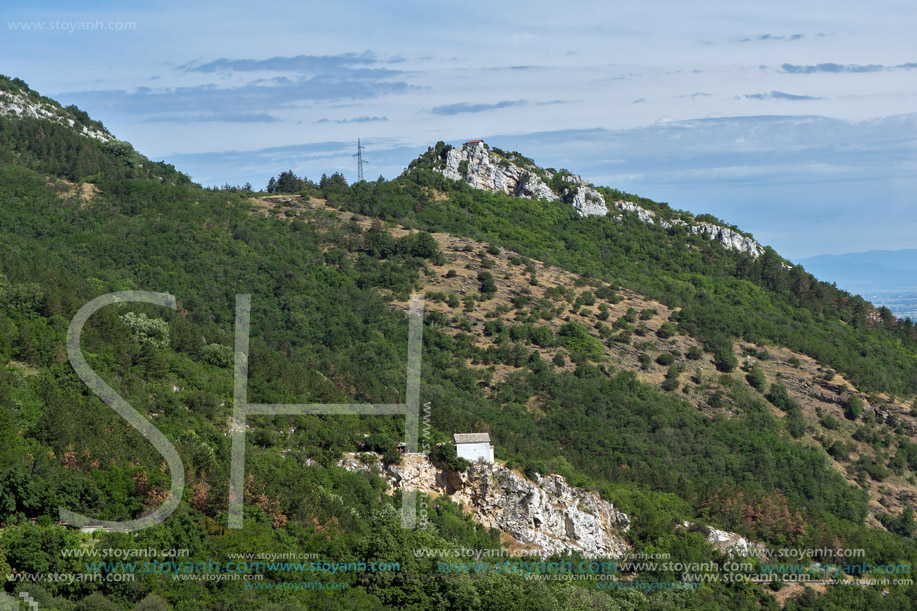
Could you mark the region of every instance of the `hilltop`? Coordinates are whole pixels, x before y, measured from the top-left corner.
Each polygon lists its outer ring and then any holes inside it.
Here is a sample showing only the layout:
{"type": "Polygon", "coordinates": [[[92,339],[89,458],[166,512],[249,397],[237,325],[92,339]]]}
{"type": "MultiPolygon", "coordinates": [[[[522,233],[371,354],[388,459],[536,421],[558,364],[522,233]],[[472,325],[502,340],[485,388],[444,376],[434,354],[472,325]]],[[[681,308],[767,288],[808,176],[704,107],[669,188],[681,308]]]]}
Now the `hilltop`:
{"type": "MultiPolygon", "coordinates": [[[[726,248],[759,257],[765,249],[750,236],[721,223],[705,222],[685,212],[676,213],[664,207],[655,211],[623,198],[624,194],[611,189],[597,188],[582,177],[569,171],[540,168],[533,160],[517,152],[509,152],[489,147],[482,139],[464,143],[460,149],[441,142],[411,163],[407,171],[426,168],[431,169],[450,179],[462,181],[476,189],[502,193],[513,197],[536,198],[568,204],[581,216],[607,216],[610,204],[616,212],[634,214],[640,221],[669,230],[676,226],[685,228],[693,235],[699,235],[718,242],[726,248]]],[[[621,220],[623,214],[612,214],[613,218],[621,220]]]]}

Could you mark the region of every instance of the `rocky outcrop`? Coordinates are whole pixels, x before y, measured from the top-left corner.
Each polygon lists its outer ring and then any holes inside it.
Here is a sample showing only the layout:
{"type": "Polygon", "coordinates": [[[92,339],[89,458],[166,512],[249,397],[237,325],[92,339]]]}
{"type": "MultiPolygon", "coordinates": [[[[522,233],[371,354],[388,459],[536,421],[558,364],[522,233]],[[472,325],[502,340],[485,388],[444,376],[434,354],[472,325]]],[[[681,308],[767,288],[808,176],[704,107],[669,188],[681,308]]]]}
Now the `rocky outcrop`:
{"type": "MultiPolygon", "coordinates": [[[[442,163],[437,164],[434,168],[448,178],[465,182],[474,188],[503,193],[513,197],[537,198],[552,201],[563,201],[569,203],[580,216],[606,216],[609,211],[609,205],[602,194],[580,176],[563,173],[562,181],[567,185],[555,192],[546,181],[558,184],[550,171],[518,164],[518,158],[511,154],[507,157],[491,150],[481,141],[471,141],[459,148],[451,148],[445,151],[442,163]]],[[[707,222],[688,222],[675,218],[668,220],[658,218],[655,212],[628,201],[615,201],[610,205],[618,211],[635,214],[642,222],[667,229],[675,225],[685,226],[689,232],[719,243],[725,248],[758,257],[764,253],[764,248],[754,240],[730,228],[707,222]]],[[[529,160],[520,163],[531,165],[529,160]]],[[[622,219],[621,214],[613,218],[622,219]]]]}
{"type": "MultiPolygon", "coordinates": [[[[752,238],[745,236],[730,228],[710,223],[702,222],[691,223],[676,218],[669,220],[658,219],[655,212],[646,209],[632,202],[622,201],[616,201],[613,205],[618,211],[634,213],[638,219],[645,223],[658,226],[667,229],[677,225],[686,227],[689,232],[695,235],[699,235],[718,242],[725,248],[749,254],[754,258],[764,254],[764,248],[752,238]]],[[[620,215],[614,217],[621,219],[620,215]]]]}
{"type": "Polygon", "coordinates": [[[607,216],[608,210],[604,197],[580,176],[574,175],[564,175],[563,180],[574,185],[565,191],[565,196],[577,212],[582,216],[607,216]]]}
{"type": "MultiPolygon", "coordinates": [[[[569,200],[580,216],[605,215],[608,211],[603,196],[590,186],[581,176],[565,176],[564,180],[572,185],[561,193],[555,193],[534,170],[525,168],[502,156],[490,151],[482,141],[467,143],[460,148],[452,148],[446,154],[444,167],[437,169],[449,179],[464,181],[474,188],[504,193],[513,197],[537,198],[552,201],[569,200]]],[[[549,172],[542,171],[549,180],[553,175],[549,172]]]]}
{"type": "Polygon", "coordinates": [[[745,558],[752,557],[764,557],[767,549],[763,544],[750,541],[738,534],[684,521],[683,527],[689,529],[697,529],[704,533],[707,541],[716,550],[728,556],[745,558]]]}
{"type": "Polygon", "coordinates": [[[406,456],[402,465],[383,468],[378,456],[364,460],[348,454],[339,464],[349,470],[377,469],[394,489],[400,488],[438,495],[447,495],[471,514],[476,521],[488,527],[497,529],[513,538],[517,544],[537,549],[545,556],[564,551],[578,551],[589,557],[622,557],[630,549],[623,536],[631,525],[629,518],[595,493],[572,487],[559,475],[538,476],[532,481],[499,464],[475,463],[464,472],[454,472],[437,468],[423,456],[406,456]]]}
{"type": "Polygon", "coordinates": [[[718,241],[725,248],[742,252],[747,253],[754,257],[757,257],[764,254],[764,249],[761,245],[751,238],[743,235],[729,228],[707,223],[701,223],[692,225],[685,223],[692,234],[700,234],[712,240],[718,241]]]}
{"type": "Polygon", "coordinates": [[[114,140],[113,136],[106,131],[90,127],[77,123],[73,118],[69,116],[66,110],[44,102],[33,100],[27,95],[21,92],[0,91],[0,116],[6,116],[23,118],[46,119],[69,127],[84,136],[106,142],[114,140]]]}

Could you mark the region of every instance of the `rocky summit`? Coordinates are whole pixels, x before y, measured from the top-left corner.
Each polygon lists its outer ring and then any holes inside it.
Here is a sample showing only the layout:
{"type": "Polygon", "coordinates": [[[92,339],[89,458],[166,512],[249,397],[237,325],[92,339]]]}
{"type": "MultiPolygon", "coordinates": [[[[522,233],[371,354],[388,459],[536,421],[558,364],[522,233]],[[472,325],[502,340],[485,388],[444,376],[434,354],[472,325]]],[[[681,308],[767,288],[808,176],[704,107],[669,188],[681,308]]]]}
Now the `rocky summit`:
{"type": "Polygon", "coordinates": [[[463,180],[474,188],[504,193],[514,197],[542,198],[551,201],[568,201],[581,216],[607,215],[608,210],[604,197],[580,176],[566,174],[561,176],[565,185],[561,187],[559,193],[552,189],[539,174],[550,180],[555,176],[551,171],[522,166],[512,154],[505,156],[488,148],[482,140],[466,142],[461,148],[451,148],[446,152],[445,165],[438,168],[448,179],[463,180]]]}
{"type": "MultiPolygon", "coordinates": [[[[551,201],[560,201],[571,205],[578,215],[584,217],[608,215],[610,209],[633,214],[642,222],[668,229],[676,225],[683,226],[691,233],[717,242],[727,249],[749,254],[756,258],[764,253],[764,248],[752,238],[728,227],[708,222],[689,222],[679,218],[661,219],[655,212],[630,201],[619,200],[608,203],[605,196],[583,177],[563,170],[557,172],[539,167],[529,159],[515,152],[508,153],[485,144],[483,140],[471,140],[457,148],[445,146],[433,166],[434,170],[453,180],[462,181],[476,189],[503,193],[512,197],[535,198],[551,201]]],[[[622,214],[615,214],[613,218],[622,219],[622,214]]]]}

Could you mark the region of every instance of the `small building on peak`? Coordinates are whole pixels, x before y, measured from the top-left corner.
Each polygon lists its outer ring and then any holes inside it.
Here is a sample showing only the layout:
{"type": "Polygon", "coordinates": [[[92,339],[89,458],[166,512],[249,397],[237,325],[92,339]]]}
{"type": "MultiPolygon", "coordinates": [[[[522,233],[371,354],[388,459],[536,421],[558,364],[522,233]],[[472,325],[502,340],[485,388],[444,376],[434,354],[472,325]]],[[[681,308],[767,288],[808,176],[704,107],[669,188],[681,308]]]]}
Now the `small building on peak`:
{"type": "Polygon", "coordinates": [[[481,139],[475,139],[473,140],[465,141],[464,146],[470,146],[475,145],[481,143],[482,145],[484,141],[481,139]]]}
{"type": "Polygon", "coordinates": [[[489,463],[494,463],[494,449],[490,442],[489,433],[457,433],[453,435],[457,456],[472,462],[476,462],[480,460],[489,463]]]}

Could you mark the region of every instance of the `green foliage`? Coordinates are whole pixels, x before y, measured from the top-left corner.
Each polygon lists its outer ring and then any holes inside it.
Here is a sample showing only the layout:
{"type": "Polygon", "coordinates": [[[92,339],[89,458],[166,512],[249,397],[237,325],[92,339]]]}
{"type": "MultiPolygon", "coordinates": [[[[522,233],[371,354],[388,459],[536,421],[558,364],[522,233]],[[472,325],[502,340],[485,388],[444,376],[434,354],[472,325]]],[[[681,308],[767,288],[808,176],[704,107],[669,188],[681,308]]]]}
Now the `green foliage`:
{"type": "Polygon", "coordinates": [[[904,537],[908,537],[912,536],[915,530],[914,511],[912,507],[906,506],[898,516],[894,517],[888,514],[880,513],[876,516],[889,531],[904,537]]]}
{"type": "Polygon", "coordinates": [[[271,177],[266,188],[266,192],[271,194],[290,193],[297,193],[307,191],[316,192],[317,186],[314,182],[310,181],[306,178],[297,176],[291,169],[280,173],[277,178],[271,177]]]}
{"type": "Polygon", "coordinates": [[[169,335],[169,325],[164,320],[156,318],[150,318],[143,313],[128,312],[120,317],[122,322],[129,328],[136,341],[142,344],[145,344],[157,349],[162,349],[170,346],[169,335]]]}
{"type": "Polygon", "coordinates": [[[863,403],[861,398],[856,395],[851,395],[845,400],[844,407],[844,415],[849,420],[856,420],[863,414],[863,403]]]}
{"type": "Polygon", "coordinates": [[[472,465],[465,459],[457,457],[455,446],[449,443],[435,445],[431,450],[429,456],[431,462],[441,467],[450,469],[451,471],[462,472],[472,465]]]}
{"type": "Polygon", "coordinates": [[[491,296],[496,293],[497,288],[495,282],[491,273],[486,271],[482,271],[477,274],[478,281],[480,284],[480,293],[484,296],[491,296]]]}
{"type": "Polygon", "coordinates": [[[726,344],[716,348],[713,357],[714,364],[719,371],[727,373],[732,372],[738,365],[738,361],[733,352],[731,344],[726,344]]]}
{"type": "Polygon", "coordinates": [[[656,333],[658,337],[662,339],[666,339],[670,338],[676,334],[676,328],[673,324],[669,322],[665,322],[659,328],[656,333]]]}
{"type": "Polygon", "coordinates": [[[799,409],[799,403],[790,397],[785,386],[778,383],[773,383],[766,395],[767,400],[771,402],[776,407],[786,412],[795,411],[799,409]]]}
{"type": "Polygon", "coordinates": [[[756,390],[763,392],[767,382],[765,373],[761,367],[754,365],[746,376],[746,379],[750,385],[756,390]]]}
{"type": "Polygon", "coordinates": [[[643,353],[638,354],[638,360],[641,366],[641,370],[648,370],[651,363],[652,363],[652,359],[649,354],[643,353]]]}
{"type": "Polygon", "coordinates": [[[597,360],[603,358],[604,350],[600,342],[587,331],[585,327],[575,322],[569,322],[561,326],[558,335],[558,339],[570,352],[574,361],[583,358],[597,360]]]}

